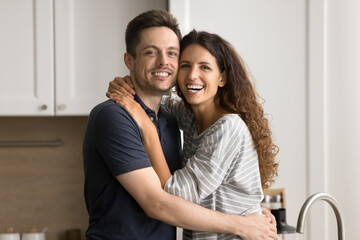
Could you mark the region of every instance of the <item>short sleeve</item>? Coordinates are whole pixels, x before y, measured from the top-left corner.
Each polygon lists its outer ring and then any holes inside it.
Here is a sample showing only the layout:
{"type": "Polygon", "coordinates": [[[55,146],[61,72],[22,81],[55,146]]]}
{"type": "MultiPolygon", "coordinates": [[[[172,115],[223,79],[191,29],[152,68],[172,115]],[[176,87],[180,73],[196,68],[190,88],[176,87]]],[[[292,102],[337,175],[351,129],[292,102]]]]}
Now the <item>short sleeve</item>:
{"type": "Polygon", "coordinates": [[[115,176],[141,168],[150,167],[151,165],[144,148],[141,135],[141,132],[136,122],[123,107],[115,104],[113,104],[105,107],[99,111],[94,122],[94,140],[97,151],[101,156],[101,158],[105,161],[113,176],[115,176]]]}

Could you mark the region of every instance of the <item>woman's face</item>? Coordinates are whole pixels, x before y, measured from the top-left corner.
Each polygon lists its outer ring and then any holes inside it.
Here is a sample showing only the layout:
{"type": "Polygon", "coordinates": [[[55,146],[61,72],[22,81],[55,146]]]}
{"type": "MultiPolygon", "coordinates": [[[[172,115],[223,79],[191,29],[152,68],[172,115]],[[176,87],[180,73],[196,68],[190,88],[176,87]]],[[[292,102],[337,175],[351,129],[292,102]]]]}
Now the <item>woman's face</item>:
{"type": "Polygon", "coordinates": [[[180,57],[178,76],[178,85],[187,102],[193,107],[213,107],[214,103],[214,97],[217,93],[218,87],[224,87],[225,82],[216,62],[215,57],[205,48],[197,44],[191,44],[184,49],[180,57]]]}

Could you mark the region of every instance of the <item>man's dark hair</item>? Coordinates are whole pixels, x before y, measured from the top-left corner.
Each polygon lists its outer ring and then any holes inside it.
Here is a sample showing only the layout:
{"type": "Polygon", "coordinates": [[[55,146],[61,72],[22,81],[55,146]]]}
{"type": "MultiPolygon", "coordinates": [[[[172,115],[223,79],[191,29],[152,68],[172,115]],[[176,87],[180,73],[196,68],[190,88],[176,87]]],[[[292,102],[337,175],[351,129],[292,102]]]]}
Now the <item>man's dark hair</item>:
{"type": "Polygon", "coordinates": [[[136,48],[140,41],[140,37],[141,31],[147,28],[156,27],[167,27],[173,31],[177,36],[180,42],[181,38],[181,33],[178,24],[177,19],[170,13],[163,9],[154,9],[146,12],[142,13],[129,22],[127,26],[125,37],[126,45],[126,51],[135,58],[136,56],[136,48]]]}

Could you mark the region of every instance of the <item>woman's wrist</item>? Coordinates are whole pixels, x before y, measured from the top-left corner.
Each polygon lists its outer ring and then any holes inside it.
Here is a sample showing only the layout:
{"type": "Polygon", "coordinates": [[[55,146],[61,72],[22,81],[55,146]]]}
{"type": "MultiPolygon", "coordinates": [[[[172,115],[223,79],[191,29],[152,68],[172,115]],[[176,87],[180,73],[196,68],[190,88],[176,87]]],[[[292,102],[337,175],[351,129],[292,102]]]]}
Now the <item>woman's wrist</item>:
{"type": "Polygon", "coordinates": [[[151,118],[148,118],[146,119],[145,120],[141,122],[140,128],[142,132],[143,135],[148,135],[152,136],[154,132],[155,133],[157,134],[156,128],[154,124],[150,119],[151,118]]]}
{"type": "Polygon", "coordinates": [[[243,230],[244,230],[243,224],[245,219],[244,218],[243,216],[235,215],[228,215],[227,213],[226,217],[228,221],[228,232],[231,234],[239,236],[243,236],[244,232],[243,230]]]}

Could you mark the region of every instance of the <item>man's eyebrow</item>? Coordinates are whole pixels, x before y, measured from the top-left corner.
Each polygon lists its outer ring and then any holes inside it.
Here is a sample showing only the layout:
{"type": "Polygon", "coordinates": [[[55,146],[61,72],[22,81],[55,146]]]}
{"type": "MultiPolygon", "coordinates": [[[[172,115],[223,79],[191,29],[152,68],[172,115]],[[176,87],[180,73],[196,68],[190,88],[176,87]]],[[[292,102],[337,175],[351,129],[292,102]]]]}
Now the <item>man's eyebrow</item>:
{"type": "Polygon", "coordinates": [[[181,50],[177,47],[169,47],[168,49],[180,51],[181,50]]]}
{"type": "MultiPolygon", "coordinates": [[[[153,48],[157,50],[159,50],[159,48],[157,46],[153,45],[150,45],[146,46],[142,49],[145,50],[149,48],[153,48]]],[[[178,47],[168,47],[167,49],[173,50],[180,51],[178,47]]]]}
{"type": "Polygon", "coordinates": [[[146,46],[142,49],[145,50],[149,48],[153,48],[158,50],[159,48],[154,45],[150,45],[146,46]]]}

